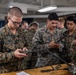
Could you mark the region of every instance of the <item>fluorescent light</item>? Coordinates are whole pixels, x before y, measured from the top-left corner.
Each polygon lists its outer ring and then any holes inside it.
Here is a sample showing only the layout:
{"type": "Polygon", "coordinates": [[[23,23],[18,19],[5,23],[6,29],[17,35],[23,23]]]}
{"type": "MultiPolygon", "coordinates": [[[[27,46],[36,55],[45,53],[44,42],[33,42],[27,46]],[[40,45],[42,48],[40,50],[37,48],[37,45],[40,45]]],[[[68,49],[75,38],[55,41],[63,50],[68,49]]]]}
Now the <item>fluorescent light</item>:
{"type": "Polygon", "coordinates": [[[48,6],[50,7],[46,7],[38,10],[38,12],[45,12],[56,9],[58,8],[55,6],[48,6]]]}
{"type": "Polygon", "coordinates": [[[12,8],[14,6],[9,6],[9,8],[12,8]]]}

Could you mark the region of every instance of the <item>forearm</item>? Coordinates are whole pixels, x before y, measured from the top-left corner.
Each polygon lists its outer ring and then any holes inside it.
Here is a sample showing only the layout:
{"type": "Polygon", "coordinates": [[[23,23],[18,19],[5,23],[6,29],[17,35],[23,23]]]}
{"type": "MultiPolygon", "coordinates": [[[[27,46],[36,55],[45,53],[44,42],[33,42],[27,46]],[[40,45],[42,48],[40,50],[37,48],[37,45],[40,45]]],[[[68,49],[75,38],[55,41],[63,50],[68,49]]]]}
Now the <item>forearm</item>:
{"type": "Polygon", "coordinates": [[[41,44],[33,43],[34,49],[39,50],[37,49],[41,50],[44,50],[49,49],[49,44],[41,44]]]}
{"type": "Polygon", "coordinates": [[[11,52],[0,52],[0,65],[2,63],[6,63],[12,61],[13,61],[14,57],[13,51],[11,52]]]}
{"type": "Polygon", "coordinates": [[[44,49],[48,49],[49,47],[49,43],[45,43],[43,39],[43,37],[41,33],[42,32],[36,32],[33,38],[32,42],[33,46],[31,46],[35,49],[43,50],[44,49]]]}

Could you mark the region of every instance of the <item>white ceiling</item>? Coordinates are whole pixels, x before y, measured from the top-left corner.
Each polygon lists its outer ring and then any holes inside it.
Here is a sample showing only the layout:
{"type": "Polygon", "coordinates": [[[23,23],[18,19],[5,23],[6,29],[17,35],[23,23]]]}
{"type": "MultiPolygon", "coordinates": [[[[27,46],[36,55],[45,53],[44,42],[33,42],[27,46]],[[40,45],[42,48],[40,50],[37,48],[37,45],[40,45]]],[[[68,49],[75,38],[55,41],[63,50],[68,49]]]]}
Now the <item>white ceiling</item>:
{"type": "Polygon", "coordinates": [[[24,14],[24,17],[47,17],[47,15],[51,12],[55,12],[60,15],[64,15],[69,14],[76,13],[76,0],[0,0],[0,18],[3,18],[6,14],[9,7],[9,5],[19,6],[22,10],[24,14]],[[58,9],[44,13],[41,13],[37,12],[37,10],[43,7],[50,6],[51,5],[55,5],[59,8],[58,9]]]}

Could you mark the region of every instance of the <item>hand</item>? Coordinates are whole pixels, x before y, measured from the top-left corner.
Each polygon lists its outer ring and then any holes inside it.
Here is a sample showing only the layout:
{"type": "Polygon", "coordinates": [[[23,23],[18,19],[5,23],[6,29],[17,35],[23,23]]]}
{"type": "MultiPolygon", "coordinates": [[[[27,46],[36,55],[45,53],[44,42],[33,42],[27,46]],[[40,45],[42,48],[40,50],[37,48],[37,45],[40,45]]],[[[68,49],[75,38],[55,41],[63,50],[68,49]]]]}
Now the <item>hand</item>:
{"type": "Polygon", "coordinates": [[[23,49],[23,53],[27,54],[28,49],[25,47],[23,49]]]}
{"type": "Polygon", "coordinates": [[[29,50],[25,47],[24,46],[23,51],[29,50]]]}
{"type": "Polygon", "coordinates": [[[22,58],[28,55],[25,54],[21,52],[23,51],[20,49],[16,49],[16,51],[14,51],[14,56],[17,58],[22,58]]]}
{"type": "Polygon", "coordinates": [[[71,43],[76,44],[76,40],[72,40],[74,41],[71,43]]]}
{"type": "Polygon", "coordinates": [[[55,48],[59,48],[59,44],[57,44],[53,41],[49,43],[49,47],[55,48]]]}

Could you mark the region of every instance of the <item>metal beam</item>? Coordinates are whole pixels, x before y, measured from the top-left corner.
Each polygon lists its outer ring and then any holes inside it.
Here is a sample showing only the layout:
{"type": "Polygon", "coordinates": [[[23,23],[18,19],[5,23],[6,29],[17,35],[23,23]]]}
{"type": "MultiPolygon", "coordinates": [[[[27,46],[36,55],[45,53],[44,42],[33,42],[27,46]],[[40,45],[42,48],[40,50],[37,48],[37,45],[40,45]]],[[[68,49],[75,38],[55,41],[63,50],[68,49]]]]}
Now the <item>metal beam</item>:
{"type": "MultiPolygon", "coordinates": [[[[47,15],[24,15],[24,18],[47,18],[49,14],[45,14],[47,15]]],[[[71,14],[76,13],[76,12],[61,12],[56,14],[58,14],[58,16],[59,16],[71,14]]]]}
{"type": "Polygon", "coordinates": [[[16,6],[21,8],[23,12],[23,13],[27,13],[27,10],[31,10],[34,11],[32,10],[37,11],[38,10],[40,6],[32,5],[28,4],[24,4],[20,3],[10,2],[8,6],[8,7],[11,6],[16,6]]]}
{"type": "Polygon", "coordinates": [[[76,7],[59,7],[55,10],[53,11],[63,11],[61,12],[66,11],[72,11],[70,12],[75,11],[76,11],[76,7]]]}

